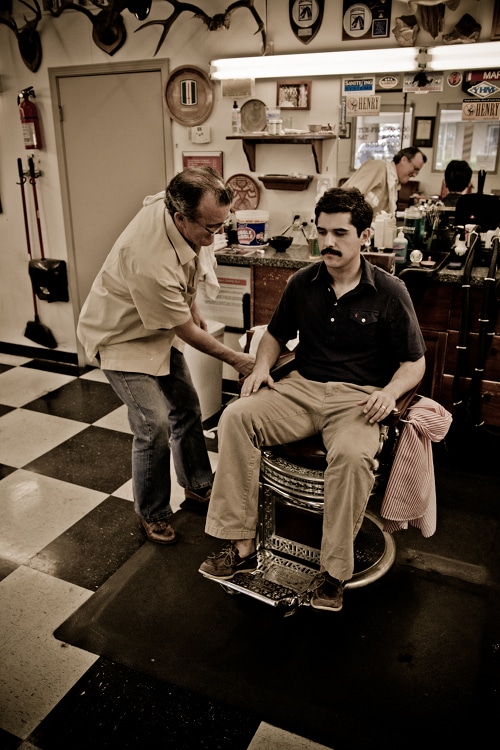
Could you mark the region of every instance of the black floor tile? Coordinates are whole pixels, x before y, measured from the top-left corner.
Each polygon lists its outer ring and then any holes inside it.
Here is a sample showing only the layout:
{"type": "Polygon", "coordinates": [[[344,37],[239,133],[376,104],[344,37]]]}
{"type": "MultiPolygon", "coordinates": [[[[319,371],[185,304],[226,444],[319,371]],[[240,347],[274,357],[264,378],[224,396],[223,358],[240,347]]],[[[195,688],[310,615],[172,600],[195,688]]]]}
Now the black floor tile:
{"type": "Polygon", "coordinates": [[[89,423],[90,424],[98,420],[123,404],[109,384],[86,380],[76,379],[71,382],[27,404],[24,408],[38,412],[89,423]]]}
{"type": "Polygon", "coordinates": [[[87,589],[96,590],[123,564],[134,554],[145,541],[131,502],[120,498],[109,497],[31,559],[29,563],[29,567],[87,589]]]}
{"type": "Polygon", "coordinates": [[[24,469],[110,494],[131,478],[131,458],[132,436],[126,433],[91,426],[25,466],[24,469]]]}
{"type": "Polygon", "coordinates": [[[0,417],[6,414],[14,409],[15,407],[8,406],[6,405],[0,404],[0,417]]]}
{"type": "Polygon", "coordinates": [[[0,464],[0,480],[4,478],[13,472],[16,471],[16,467],[7,466],[9,465],[0,464]]]}
{"type": "MultiPolygon", "coordinates": [[[[0,746],[1,750],[17,750],[22,745],[22,740],[16,737],[5,731],[0,728],[0,746]]],[[[35,747],[34,750],[38,750],[35,747]]]]}
{"type": "MultiPolygon", "coordinates": [[[[0,557],[0,580],[4,579],[18,567],[18,565],[9,560],[6,560],[0,557]]],[[[3,748],[1,741],[1,733],[0,736],[0,748],[3,748]]]]}
{"type": "Polygon", "coordinates": [[[45,371],[68,375],[79,376],[94,368],[89,367],[81,368],[76,364],[36,359],[37,360],[32,360],[22,365],[24,367],[31,369],[39,369],[45,371]]]}
{"type": "Polygon", "coordinates": [[[260,723],[257,719],[176,686],[149,677],[101,658],[87,672],[42,722],[28,739],[41,750],[69,749],[74,750],[141,750],[157,748],[171,748],[177,750],[246,750],[260,723]]]}
{"type": "Polygon", "coordinates": [[[9,370],[12,369],[13,366],[11,365],[0,363],[0,374],[9,370]]]}

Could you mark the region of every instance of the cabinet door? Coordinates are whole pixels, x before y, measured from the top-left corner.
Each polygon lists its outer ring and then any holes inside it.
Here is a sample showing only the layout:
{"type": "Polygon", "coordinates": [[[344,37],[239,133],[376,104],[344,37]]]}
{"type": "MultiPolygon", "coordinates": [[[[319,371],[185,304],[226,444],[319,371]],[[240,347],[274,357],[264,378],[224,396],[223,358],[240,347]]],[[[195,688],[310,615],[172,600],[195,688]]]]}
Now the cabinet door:
{"type": "Polygon", "coordinates": [[[419,394],[426,396],[440,402],[441,397],[442,383],[444,360],[446,351],[448,334],[445,332],[439,332],[422,328],[422,332],[427,349],[425,356],[426,362],[426,370],[421,385],[418,390],[419,394]]]}
{"type": "Polygon", "coordinates": [[[253,266],[252,293],[252,325],[264,325],[268,324],[279,301],[283,290],[289,278],[295,271],[295,269],[279,268],[267,266],[253,266]]]}

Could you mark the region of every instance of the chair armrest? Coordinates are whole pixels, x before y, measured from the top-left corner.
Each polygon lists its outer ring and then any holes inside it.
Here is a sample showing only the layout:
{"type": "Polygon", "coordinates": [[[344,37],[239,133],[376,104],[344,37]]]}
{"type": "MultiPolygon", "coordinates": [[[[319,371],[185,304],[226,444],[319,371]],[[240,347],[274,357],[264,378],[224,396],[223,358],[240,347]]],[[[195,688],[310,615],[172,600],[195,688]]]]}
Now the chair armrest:
{"type": "Polygon", "coordinates": [[[395,409],[383,421],[383,423],[395,428],[401,418],[406,412],[412,404],[416,398],[418,389],[420,386],[420,382],[397,399],[395,409]]]}

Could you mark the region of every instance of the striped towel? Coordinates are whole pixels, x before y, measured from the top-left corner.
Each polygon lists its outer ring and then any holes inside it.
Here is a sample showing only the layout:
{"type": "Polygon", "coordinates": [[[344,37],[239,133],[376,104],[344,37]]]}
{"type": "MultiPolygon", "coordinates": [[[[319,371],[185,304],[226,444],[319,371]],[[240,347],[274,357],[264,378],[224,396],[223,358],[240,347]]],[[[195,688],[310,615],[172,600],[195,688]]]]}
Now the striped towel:
{"type": "Polygon", "coordinates": [[[436,495],[432,449],[431,442],[439,442],[446,436],[452,421],[452,415],[434,400],[424,397],[411,407],[397,448],[381,508],[381,515],[384,521],[384,530],[391,533],[397,530],[407,529],[409,524],[420,529],[424,537],[430,537],[436,531],[436,495]]]}

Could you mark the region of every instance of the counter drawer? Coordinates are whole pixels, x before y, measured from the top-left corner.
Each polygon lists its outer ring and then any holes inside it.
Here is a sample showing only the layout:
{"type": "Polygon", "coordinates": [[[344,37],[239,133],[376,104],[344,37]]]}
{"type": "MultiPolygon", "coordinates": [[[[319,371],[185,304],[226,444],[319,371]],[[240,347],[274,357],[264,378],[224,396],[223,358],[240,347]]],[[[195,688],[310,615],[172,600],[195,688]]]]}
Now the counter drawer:
{"type": "MultiPolygon", "coordinates": [[[[500,426],[500,383],[487,380],[482,382],[481,391],[481,406],[482,418],[487,425],[500,426]]],[[[440,403],[453,414],[454,410],[452,400],[452,393],[453,375],[444,375],[442,391],[440,403]]],[[[471,380],[468,378],[462,380],[462,393],[466,393],[471,380]]]]}
{"type": "MultiPolygon", "coordinates": [[[[470,291],[470,304],[469,311],[470,331],[479,332],[479,320],[481,312],[483,296],[483,287],[471,286],[470,291]]],[[[462,290],[461,286],[454,285],[451,287],[453,291],[450,318],[450,329],[455,330],[460,330],[460,321],[462,306],[462,290]]],[[[495,333],[500,335],[500,315],[497,314],[495,329],[495,333]]]]}
{"type": "MultiPolygon", "coordinates": [[[[495,335],[491,343],[486,360],[484,375],[485,379],[496,381],[500,381],[500,336],[495,335]]],[[[444,373],[454,373],[456,368],[457,356],[457,347],[459,336],[458,331],[449,331],[444,366],[444,373]]],[[[465,375],[471,377],[476,366],[478,353],[479,335],[476,333],[471,333],[468,338],[467,349],[466,368],[465,375]]]]}

